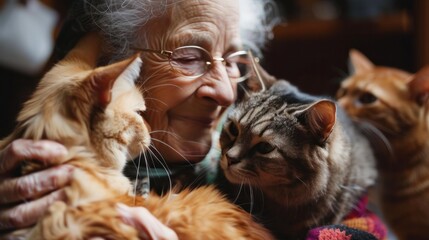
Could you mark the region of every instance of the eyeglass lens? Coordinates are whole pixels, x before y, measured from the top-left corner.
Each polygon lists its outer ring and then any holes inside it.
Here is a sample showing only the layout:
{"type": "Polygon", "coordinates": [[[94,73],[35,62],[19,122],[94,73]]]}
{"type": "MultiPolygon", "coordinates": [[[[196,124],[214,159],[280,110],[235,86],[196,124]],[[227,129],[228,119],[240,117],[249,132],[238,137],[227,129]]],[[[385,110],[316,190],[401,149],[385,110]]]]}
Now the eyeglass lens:
{"type": "Polygon", "coordinates": [[[177,71],[187,76],[197,76],[201,75],[205,73],[208,67],[206,63],[210,56],[207,56],[207,53],[198,48],[190,47],[183,47],[177,49],[173,51],[170,62],[171,66],[177,71]]]}
{"type": "MultiPolygon", "coordinates": [[[[187,46],[175,49],[172,54],[170,59],[170,63],[173,68],[180,73],[187,76],[200,76],[208,71],[212,62],[212,58],[210,54],[205,50],[201,48],[192,46],[187,46]]],[[[246,79],[249,75],[250,63],[250,58],[246,51],[241,51],[230,54],[224,57],[225,61],[224,63],[229,77],[236,81],[242,81],[246,79]]]]}

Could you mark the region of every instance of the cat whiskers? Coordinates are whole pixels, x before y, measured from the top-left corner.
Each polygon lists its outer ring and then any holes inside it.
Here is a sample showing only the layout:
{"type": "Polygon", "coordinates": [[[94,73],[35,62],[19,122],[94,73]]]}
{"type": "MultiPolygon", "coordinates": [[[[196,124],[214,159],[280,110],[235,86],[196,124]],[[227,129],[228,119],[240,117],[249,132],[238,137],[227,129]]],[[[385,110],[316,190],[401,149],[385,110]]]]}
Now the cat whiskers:
{"type": "Polygon", "coordinates": [[[388,157],[388,159],[392,159],[392,160],[396,159],[394,154],[393,149],[390,143],[383,133],[380,131],[378,126],[374,125],[377,124],[369,121],[358,121],[358,125],[362,131],[364,135],[368,138],[375,152],[383,154],[381,157],[388,157]]]}
{"type": "MultiPolygon", "coordinates": [[[[150,152],[152,150],[148,149],[147,150],[142,152],[142,154],[143,154],[146,167],[146,171],[147,177],[143,179],[142,184],[143,184],[142,189],[142,194],[144,198],[147,198],[149,196],[150,188],[150,175],[149,171],[148,164],[147,151],[149,151],[150,152]]],[[[139,158],[139,163],[137,171],[136,180],[138,179],[138,175],[140,167],[140,160],[141,154],[139,158]]]]}
{"type": "Polygon", "coordinates": [[[304,182],[300,177],[296,176],[295,176],[297,180],[301,182],[304,186],[306,188],[309,190],[310,190],[310,188],[307,184],[307,183],[304,182]]]}
{"type": "MultiPolygon", "coordinates": [[[[239,200],[240,195],[243,190],[244,186],[247,186],[249,189],[249,198],[250,202],[249,203],[250,205],[249,210],[249,214],[251,214],[253,213],[254,203],[254,197],[253,188],[251,184],[250,185],[250,180],[247,178],[242,178],[239,189],[234,200],[233,199],[233,203],[237,203],[239,200]]],[[[242,203],[245,204],[247,203],[242,203]]]]}
{"type": "Polygon", "coordinates": [[[189,185],[190,189],[191,188],[195,185],[195,186],[199,186],[200,184],[200,180],[206,177],[209,172],[210,172],[210,167],[208,166],[204,166],[206,167],[201,168],[201,170],[197,171],[199,173],[196,177],[189,185]]]}
{"type": "MultiPolygon", "coordinates": [[[[153,133],[163,133],[171,135],[177,139],[181,139],[179,138],[181,137],[176,134],[175,133],[163,130],[158,130],[150,132],[153,133]]],[[[186,156],[190,156],[195,157],[195,156],[199,157],[203,157],[206,155],[189,155],[191,154],[185,155],[181,154],[179,155],[190,164],[192,165],[194,163],[189,162],[186,157],[186,156]]],[[[200,142],[194,141],[185,141],[183,142],[198,144],[203,146],[207,146],[207,145],[200,142]]],[[[168,145],[164,142],[162,142],[165,145],[169,147],[178,153],[179,153],[178,151],[174,149],[169,145],[168,145]]],[[[161,142],[162,141],[158,139],[156,140],[159,142],[161,142]]]]}
{"type": "MultiPolygon", "coordinates": [[[[135,182],[133,187],[133,191],[132,193],[134,197],[134,201],[135,199],[135,197],[138,193],[137,192],[138,183],[139,175],[140,172],[139,171],[141,163],[141,157],[142,153],[144,156],[145,162],[147,162],[146,158],[146,154],[145,153],[147,149],[145,148],[147,147],[142,146],[141,148],[142,150],[139,155],[137,159],[137,166],[135,162],[136,161],[131,161],[136,169],[136,173],[135,182]]],[[[130,155],[128,158],[128,159],[132,159],[130,155]]],[[[144,190],[144,187],[142,187],[140,188],[144,190]]],[[[135,206],[135,200],[134,203],[133,203],[135,206]]]]}
{"type": "MultiPolygon", "coordinates": [[[[182,90],[182,87],[180,87],[174,84],[168,83],[163,83],[165,82],[169,82],[169,80],[167,79],[163,81],[157,81],[158,84],[151,87],[144,86],[143,93],[147,92],[155,88],[160,87],[172,86],[179,89],[180,90],[182,90]]],[[[151,74],[150,76],[147,76],[139,86],[143,88],[144,83],[154,78],[158,80],[158,79],[162,79],[164,78],[160,78],[157,74],[164,71],[163,69],[159,69],[151,74]]]]}
{"type": "Polygon", "coordinates": [[[179,90],[183,90],[183,88],[174,84],[160,84],[150,87],[146,87],[144,91],[147,92],[148,92],[153,89],[160,87],[164,87],[163,88],[167,86],[174,87],[174,88],[178,88],[179,90]]]}
{"type": "Polygon", "coordinates": [[[237,178],[242,180],[246,180],[246,183],[250,184],[249,185],[253,184],[257,184],[257,182],[251,179],[257,179],[257,174],[251,171],[243,169],[230,169],[231,173],[237,178]],[[251,177],[253,178],[250,178],[251,177]]]}
{"type": "Polygon", "coordinates": [[[394,136],[399,134],[393,130],[392,129],[381,124],[375,121],[369,120],[371,119],[361,120],[359,119],[358,121],[359,125],[362,124],[366,124],[373,125],[368,127],[371,128],[372,128],[377,131],[384,136],[385,135],[381,132],[384,132],[388,134],[394,136]]]}
{"type": "MultiPolygon", "coordinates": [[[[158,76],[160,75],[157,74],[165,72],[163,69],[159,69],[156,71],[152,72],[152,74],[148,76],[146,76],[146,78],[141,82],[142,84],[140,86],[142,85],[149,80],[153,79],[151,78],[160,79],[166,79],[158,76]]],[[[167,82],[167,80],[163,80],[166,82],[167,82]]],[[[138,79],[141,80],[141,79],[142,78],[138,79]]]]}
{"type": "MultiPolygon", "coordinates": [[[[169,188],[171,190],[173,189],[172,180],[170,175],[171,171],[168,166],[165,160],[162,156],[160,152],[153,146],[149,149],[149,153],[150,151],[152,157],[154,157],[156,161],[160,164],[165,171],[166,171],[168,180],[169,188]],[[157,155],[161,157],[159,159],[157,156],[157,155]],[[153,152],[156,151],[156,153],[153,152]]],[[[172,193],[170,190],[168,193],[168,198],[170,198],[172,197],[172,193]]],[[[149,166],[148,163],[146,161],[146,167],[148,170],[149,166]]],[[[149,172],[148,171],[148,175],[149,177],[149,172]]],[[[149,179],[151,178],[147,178],[149,179]]]]}
{"type": "Polygon", "coordinates": [[[249,213],[251,214],[253,213],[254,203],[254,195],[252,185],[249,184],[248,186],[249,188],[250,202],[250,206],[249,213]]]}
{"type": "Polygon", "coordinates": [[[232,202],[235,203],[237,202],[242,190],[244,185],[246,185],[244,181],[242,181],[240,185],[239,189],[235,198],[232,202]]]}
{"type": "MultiPolygon", "coordinates": [[[[156,163],[153,163],[153,159],[154,157],[157,162],[159,162],[163,169],[166,171],[169,184],[169,189],[173,188],[172,187],[172,182],[171,178],[169,174],[171,172],[166,163],[159,152],[158,151],[153,145],[152,142],[149,147],[143,146],[142,144],[141,148],[142,150],[138,158],[137,166],[134,160],[133,162],[134,166],[136,169],[136,175],[135,179],[136,183],[138,182],[141,164],[141,160],[142,156],[142,154],[145,162],[146,173],[146,177],[141,180],[141,182],[143,186],[140,186],[141,192],[141,193],[145,198],[149,196],[150,190],[150,172],[149,155],[152,160],[153,166],[156,163]],[[158,155],[162,158],[160,159],[156,156],[158,155]],[[154,153],[155,150],[158,154],[154,153]]],[[[137,190],[138,184],[135,184],[134,189],[134,195],[137,195],[137,190]]]]}
{"type": "Polygon", "coordinates": [[[187,159],[183,154],[182,154],[170,145],[163,141],[155,138],[152,138],[152,141],[158,142],[166,146],[175,152],[183,159],[190,164],[193,164],[188,160],[187,159]]]}
{"type": "MultiPolygon", "coordinates": [[[[255,209],[254,208],[256,199],[254,198],[259,197],[260,205],[259,203],[260,208],[256,210],[263,212],[264,206],[264,192],[258,187],[253,187],[258,185],[257,184],[256,182],[253,186],[253,184],[246,184],[249,188],[250,203],[249,214],[253,214],[255,209]],[[255,193],[256,190],[257,192],[258,190],[259,194],[255,193]]],[[[249,183],[252,181],[248,180],[249,183]]]]}
{"type": "MultiPolygon", "coordinates": [[[[263,196],[264,194],[261,189],[257,186],[261,184],[258,182],[258,178],[250,177],[248,176],[252,176],[256,174],[249,171],[243,170],[239,170],[241,171],[234,171],[233,175],[240,179],[240,186],[236,196],[232,203],[234,203],[238,202],[242,191],[244,195],[244,186],[247,186],[249,191],[249,198],[248,198],[250,202],[247,203],[243,202],[244,205],[249,204],[249,214],[251,214],[254,212],[255,200],[255,196],[260,196],[262,202],[261,206],[265,205],[263,204],[264,200],[263,196]],[[259,189],[260,195],[256,195],[254,191],[259,189]],[[256,186],[255,188],[253,187],[256,186]]],[[[263,209],[259,209],[260,211],[263,209]]]]}
{"type": "MultiPolygon", "coordinates": [[[[160,100],[155,98],[145,97],[145,101],[156,101],[163,105],[167,106],[168,105],[164,102],[160,100]]],[[[151,111],[155,112],[158,110],[154,109],[151,109],[151,111]]]]}

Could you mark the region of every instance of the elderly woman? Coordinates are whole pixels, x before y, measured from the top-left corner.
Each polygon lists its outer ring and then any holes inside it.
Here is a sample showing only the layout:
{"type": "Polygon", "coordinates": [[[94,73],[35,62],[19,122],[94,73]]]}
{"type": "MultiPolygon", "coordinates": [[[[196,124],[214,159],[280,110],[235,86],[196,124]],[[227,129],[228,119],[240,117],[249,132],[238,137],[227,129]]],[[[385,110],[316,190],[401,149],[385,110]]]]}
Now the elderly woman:
{"type": "MultiPolygon", "coordinates": [[[[257,54],[270,34],[271,24],[266,15],[268,0],[251,0],[229,1],[218,0],[154,1],[145,0],[127,1],[120,0],[114,1],[99,0],[95,1],[83,1],[74,8],[71,15],[74,20],[69,30],[75,30],[72,35],[77,36],[82,32],[95,30],[102,32],[106,44],[104,61],[109,62],[142,50],[143,64],[141,74],[148,109],[145,117],[152,129],[153,144],[155,149],[148,162],[158,162],[153,166],[140,167],[155,170],[148,174],[157,177],[165,174],[159,171],[166,164],[173,179],[181,179],[185,176],[193,176],[189,181],[193,181],[200,174],[197,170],[202,169],[211,164],[211,160],[216,159],[216,150],[210,151],[216,143],[216,127],[225,109],[235,101],[238,83],[246,78],[245,66],[241,66],[247,56],[246,49],[251,49],[257,54]]],[[[35,142],[21,139],[14,142],[0,152],[0,230],[15,229],[32,225],[53,201],[60,200],[64,197],[62,189],[70,180],[72,169],[66,165],[49,169],[19,178],[12,178],[12,173],[21,160],[37,159],[49,165],[56,158],[66,153],[65,148],[59,144],[48,140],[35,142]],[[42,198],[34,199],[42,194],[42,198]]],[[[154,179],[150,185],[163,189],[164,184],[163,179],[154,179]]],[[[131,176],[136,175],[136,170],[133,165],[125,172],[131,176]]],[[[181,181],[181,185],[187,185],[188,181],[181,181]]],[[[135,221],[145,222],[141,218],[135,221]]]]}

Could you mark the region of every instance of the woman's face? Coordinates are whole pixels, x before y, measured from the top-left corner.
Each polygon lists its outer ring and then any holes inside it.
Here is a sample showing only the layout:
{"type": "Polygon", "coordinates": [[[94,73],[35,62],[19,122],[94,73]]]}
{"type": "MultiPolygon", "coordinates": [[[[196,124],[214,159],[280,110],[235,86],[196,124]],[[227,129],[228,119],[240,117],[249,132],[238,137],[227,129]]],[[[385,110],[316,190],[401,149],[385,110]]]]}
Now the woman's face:
{"type": "MultiPolygon", "coordinates": [[[[201,77],[190,79],[172,70],[166,58],[153,53],[143,53],[142,77],[144,93],[148,109],[145,116],[152,129],[152,141],[160,155],[168,162],[196,162],[201,160],[211,147],[212,133],[220,116],[226,108],[235,101],[237,84],[229,80],[225,66],[220,61],[214,61],[211,69],[201,77]]],[[[156,49],[173,50],[178,47],[190,45],[195,45],[204,48],[214,57],[221,57],[241,49],[241,42],[239,36],[239,22],[238,1],[212,0],[185,0],[174,5],[165,17],[149,23],[149,48],[156,49]]]]}

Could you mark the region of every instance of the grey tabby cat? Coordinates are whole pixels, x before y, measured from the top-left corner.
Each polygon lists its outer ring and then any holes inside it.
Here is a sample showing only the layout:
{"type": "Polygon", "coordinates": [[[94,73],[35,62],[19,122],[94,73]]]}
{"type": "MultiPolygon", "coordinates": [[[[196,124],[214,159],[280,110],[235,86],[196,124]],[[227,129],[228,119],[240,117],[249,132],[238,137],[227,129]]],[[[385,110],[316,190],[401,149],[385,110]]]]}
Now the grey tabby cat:
{"type": "Polygon", "coordinates": [[[269,89],[245,97],[228,115],[221,137],[222,158],[221,167],[227,180],[238,187],[244,184],[262,194],[261,199],[256,198],[250,199],[254,205],[252,210],[259,209],[255,214],[281,239],[303,239],[309,229],[326,224],[336,224],[341,222],[345,215],[349,213],[369,187],[374,184],[376,177],[375,160],[369,144],[356,127],[333,101],[315,97],[299,92],[297,88],[284,80],[274,81],[272,77],[264,76],[270,80],[269,89]]]}

